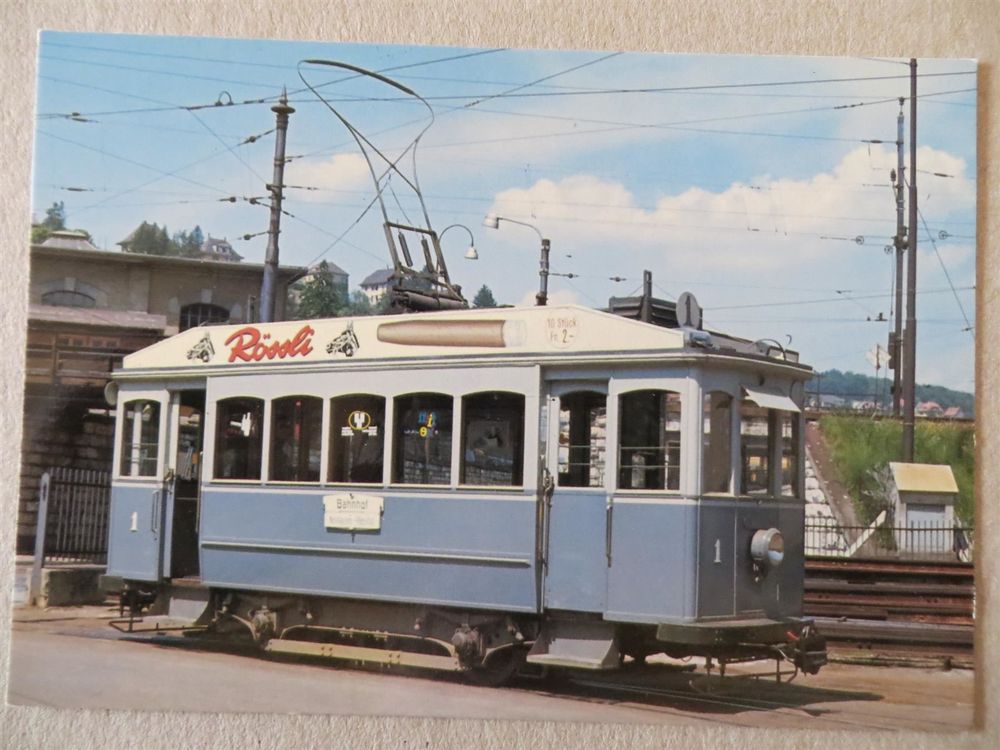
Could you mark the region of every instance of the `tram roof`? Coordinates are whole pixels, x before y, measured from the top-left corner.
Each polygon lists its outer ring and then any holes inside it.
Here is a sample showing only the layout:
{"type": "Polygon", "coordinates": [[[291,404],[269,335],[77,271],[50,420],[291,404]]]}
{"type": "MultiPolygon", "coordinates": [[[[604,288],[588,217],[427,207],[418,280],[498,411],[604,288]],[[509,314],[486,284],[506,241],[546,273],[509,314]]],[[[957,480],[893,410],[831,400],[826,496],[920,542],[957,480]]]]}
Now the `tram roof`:
{"type": "Polygon", "coordinates": [[[398,315],[304,320],[197,327],[185,331],[124,357],[122,371],[235,371],[250,368],[382,361],[453,360],[457,357],[510,359],[520,357],[573,360],[577,357],[628,355],[668,355],[694,349],[712,349],[764,359],[779,359],[795,365],[798,356],[776,355],[766,348],[762,351],[752,343],[718,334],[663,327],[576,305],[535,307],[487,308],[398,315]]]}

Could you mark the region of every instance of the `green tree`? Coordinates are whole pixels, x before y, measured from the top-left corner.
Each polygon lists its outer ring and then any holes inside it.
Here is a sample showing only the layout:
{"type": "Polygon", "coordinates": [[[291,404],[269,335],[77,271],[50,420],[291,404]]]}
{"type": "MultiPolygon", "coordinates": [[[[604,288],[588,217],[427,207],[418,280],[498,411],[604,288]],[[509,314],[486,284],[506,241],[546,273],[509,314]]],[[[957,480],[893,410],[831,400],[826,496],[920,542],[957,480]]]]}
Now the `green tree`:
{"type": "Polygon", "coordinates": [[[179,254],[178,250],[169,237],[166,226],[161,227],[155,223],[151,224],[144,220],[136,230],[129,245],[129,252],[140,254],[154,255],[175,256],[179,254]]]}
{"type": "Polygon", "coordinates": [[[182,257],[193,258],[200,257],[202,240],[198,239],[196,232],[201,232],[197,226],[193,232],[181,231],[176,233],[171,237],[172,253],[182,257]]]}
{"type": "Polygon", "coordinates": [[[45,212],[45,218],[41,223],[32,225],[31,230],[31,244],[39,244],[44,242],[53,231],[62,230],[66,228],[65,221],[66,217],[65,213],[64,202],[54,202],[45,212]]]}
{"type": "Polygon", "coordinates": [[[350,302],[342,285],[335,283],[327,262],[323,261],[313,272],[310,279],[301,285],[300,296],[294,314],[297,319],[309,319],[314,318],[337,317],[349,312],[350,302]]]}
{"type": "Polygon", "coordinates": [[[488,286],[483,285],[475,296],[472,305],[475,308],[489,308],[498,307],[492,292],[488,286]]]}
{"type": "Polygon", "coordinates": [[[66,229],[65,220],[65,211],[64,202],[59,202],[54,202],[50,208],[46,210],[46,216],[41,225],[50,231],[66,229]]]}

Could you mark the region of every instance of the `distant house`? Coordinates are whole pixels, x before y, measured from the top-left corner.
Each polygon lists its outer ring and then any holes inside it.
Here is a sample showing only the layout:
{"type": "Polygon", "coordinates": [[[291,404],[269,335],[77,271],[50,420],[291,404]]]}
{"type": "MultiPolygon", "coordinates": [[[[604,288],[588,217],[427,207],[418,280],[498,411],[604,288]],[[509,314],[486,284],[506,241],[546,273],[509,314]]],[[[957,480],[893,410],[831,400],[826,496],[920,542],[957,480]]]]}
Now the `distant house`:
{"type": "Polygon", "coordinates": [[[945,409],[942,416],[948,419],[959,419],[964,418],[964,413],[960,407],[956,406],[952,406],[945,409]]]}
{"type": "Polygon", "coordinates": [[[821,408],[830,408],[835,409],[845,407],[845,399],[842,397],[830,394],[821,394],[819,397],[819,404],[821,408]]]}
{"type": "MultiPolygon", "coordinates": [[[[321,264],[316,264],[309,268],[308,272],[292,285],[289,289],[289,300],[294,309],[298,305],[301,299],[303,287],[316,279],[321,270],[321,264]]],[[[341,292],[346,296],[349,288],[349,273],[333,263],[327,260],[326,265],[326,271],[331,277],[333,285],[340,288],[341,292]]]]}
{"type": "Polygon", "coordinates": [[[220,239],[214,238],[209,235],[203,243],[201,247],[201,258],[208,260],[231,262],[239,262],[243,260],[243,256],[237,253],[226,239],[220,239]]]}
{"type": "Polygon", "coordinates": [[[360,283],[360,287],[373,305],[377,304],[385,295],[394,272],[390,267],[384,269],[380,269],[370,274],[360,283]]]}
{"type": "Polygon", "coordinates": [[[916,416],[934,418],[944,416],[944,410],[937,402],[931,401],[926,401],[924,402],[918,402],[914,409],[916,416]]]}
{"type": "MultiPolygon", "coordinates": [[[[339,286],[346,291],[349,285],[349,274],[344,270],[332,262],[326,261],[326,272],[330,275],[335,286],[339,286]]],[[[296,287],[314,280],[321,271],[321,264],[316,264],[309,268],[308,272],[296,283],[296,287]]]]}

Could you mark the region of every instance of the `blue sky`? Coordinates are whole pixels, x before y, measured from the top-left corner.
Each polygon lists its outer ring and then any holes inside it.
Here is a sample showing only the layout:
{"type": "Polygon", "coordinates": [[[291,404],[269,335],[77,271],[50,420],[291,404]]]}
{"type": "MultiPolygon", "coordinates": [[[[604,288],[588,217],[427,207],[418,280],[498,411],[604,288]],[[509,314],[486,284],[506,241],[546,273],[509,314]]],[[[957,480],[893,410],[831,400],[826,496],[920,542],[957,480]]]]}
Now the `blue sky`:
{"type": "MultiPolygon", "coordinates": [[[[745,337],[788,340],[812,366],[875,373],[864,354],[887,339],[894,260],[884,249],[895,231],[895,206],[888,179],[895,155],[897,98],[909,94],[908,68],[902,61],[878,59],[658,55],[578,51],[485,50],[44,32],[40,44],[33,206],[36,219],[55,201],[64,201],[70,227],[89,230],[99,247],[111,249],[143,220],[227,238],[248,261],[262,262],[267,238],[237,239],[267,229],[268,211],[243,199],[264,195],[273,159],[273,99],[287,86],[295,111],[289,125],[286,209],[281,238],[281,263],[305,265],[327,258],[350,273],[352,286],[389,260],[377,206],[361,215],[376,193],[364,161],[346,129],[306,86],[299,74],[391,159],[399,154],[429,121],[424,104],[376,81],[299,61],[319,57],[382,72],[426,98],[436,119],[420,141],[415,167],[433,228],[465,223],[474,234],[480,261],[463,260],[469,235],[456,228],[441,241],[454,279],[470,293],[487,283],[501,303],[528,303],[537,289],[538,239],[532,230],[503,222],[497,231],[481,226],[488,211],[532,224],[551,241],[553,272],[552,301],[598,306],[638,290],[644,269],[652,270],[656,295],[671,299],[688,290],[700,299],[707,326],[745,337]]],[[[917,183],[923,220],[918,237],[918,381],[973,390],[975,249],[975,62],[967,60],[920,60],[917,183]]],[[[384,195],[391,220],[418,221],[420,204],[401,178],[384,195]]],[[[409,154],[400,165],[412,182],[409,154]]]]}

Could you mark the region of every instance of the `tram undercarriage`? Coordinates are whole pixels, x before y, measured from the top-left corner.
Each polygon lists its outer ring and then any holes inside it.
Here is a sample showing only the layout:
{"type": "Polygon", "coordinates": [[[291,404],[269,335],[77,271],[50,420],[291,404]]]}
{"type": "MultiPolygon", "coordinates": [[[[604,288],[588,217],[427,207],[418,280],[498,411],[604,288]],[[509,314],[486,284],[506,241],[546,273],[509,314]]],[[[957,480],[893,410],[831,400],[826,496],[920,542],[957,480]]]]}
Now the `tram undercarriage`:
{"type": "Polygon", "coordinates": [[[614,670],[629,661],[643,665],[648,657],[660,654],[676,659],[704,657],[708,678],[714,670],[723,678],[728,664],[773,660],[778,683],[800,671],[813,675],[827,662],[825,639],[816,632],[810,621],[791,618],[782,621],[758,620],[689,625],[644,625],[612,623],[575,613],[557,613],[540,617],[530,614],[472,611],[438,607],[219,589],[177,583],[157,588],[127,583],[121,592],[120,619],[111,624],[126,633],[179,633],[248,641],[267,653],[323,658],[360,663],[459,672],[472,684],[501,685],[524,669],[544,673],[552,669],[614,670]],[[793,666],[794,672],[782,671],[782,664],[793,666]]]}

